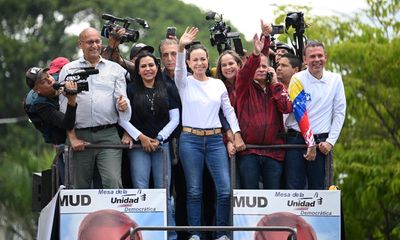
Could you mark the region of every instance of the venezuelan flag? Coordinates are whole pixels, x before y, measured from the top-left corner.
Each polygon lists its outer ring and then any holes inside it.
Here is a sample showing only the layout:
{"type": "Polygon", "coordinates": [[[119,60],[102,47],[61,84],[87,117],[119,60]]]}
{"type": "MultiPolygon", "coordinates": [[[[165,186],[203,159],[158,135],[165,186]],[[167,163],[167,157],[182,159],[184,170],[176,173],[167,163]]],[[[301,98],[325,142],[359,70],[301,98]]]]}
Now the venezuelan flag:
{"type": "Polygon", "coordinates": [[[295,118],[298,123],[299,127],[307,146],[311,146],[315,145],[315,142],[309,121],[307,113],[306,104],[306,94],[303,86],[299,78],[293,77],[289,89],[289,93],[293,106],[293,110],[295,118]]]}

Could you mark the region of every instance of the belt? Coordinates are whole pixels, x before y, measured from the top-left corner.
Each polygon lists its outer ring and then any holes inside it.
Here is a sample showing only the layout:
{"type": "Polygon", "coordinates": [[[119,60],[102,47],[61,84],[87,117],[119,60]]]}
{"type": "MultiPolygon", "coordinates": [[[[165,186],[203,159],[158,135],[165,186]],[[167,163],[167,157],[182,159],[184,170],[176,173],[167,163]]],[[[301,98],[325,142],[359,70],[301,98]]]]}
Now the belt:
{"type": "Polygon", "coordinates": [[[110,128],[115,126],[117,124],[108,124],[106,125],[102,125],[93,127],[81,128],[76,129],[79,130],[87,130],[92,132],[96,132],[102,130],[110,128]]]}
{"type": "MultiPolygon", "coordinates": [[[[300,137],[298,136],[302,137],[302,136],[301,132],[299,132],[293,129],[288,129],[288,133],[287,131],[286,136],[291,137],[300,137]]],[[[327,137],[328,139],[329,133],[322,133],[320,134],[315,134],[313,135],[315,140],[325,140],[327,137]]]]}
{"type": "Polygon", "coordinates": [[[195,135],[202,136],[208,136],[222,133],[222,132],[221,128],[217,128],[203,129],[187,127],[183,127],[182,130],[183,132],[187,132],[191,133],[195,135]]]}

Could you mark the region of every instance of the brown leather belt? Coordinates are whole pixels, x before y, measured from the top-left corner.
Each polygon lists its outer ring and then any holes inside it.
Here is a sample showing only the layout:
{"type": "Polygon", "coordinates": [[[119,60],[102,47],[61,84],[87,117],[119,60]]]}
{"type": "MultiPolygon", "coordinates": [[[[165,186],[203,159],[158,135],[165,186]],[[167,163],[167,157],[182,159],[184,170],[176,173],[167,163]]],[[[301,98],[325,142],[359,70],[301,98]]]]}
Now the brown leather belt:
{"type": "Polygon", "coordinates": [[[184,132],[192,133],[192,134],[200,136],[208,136],[222,133],[222,132],[221,128],[202,129],[187,127],[183,127],[182,130],[184,132]]]}
{"type": "Polygon", "coordinates": [[[106,129],[116,126],[116,124],[107,124],[109,125],[104,125],[93,127],[81,128],[76,129],[78,130],[87,130],[93,132],[95,132],[106,129]]]}

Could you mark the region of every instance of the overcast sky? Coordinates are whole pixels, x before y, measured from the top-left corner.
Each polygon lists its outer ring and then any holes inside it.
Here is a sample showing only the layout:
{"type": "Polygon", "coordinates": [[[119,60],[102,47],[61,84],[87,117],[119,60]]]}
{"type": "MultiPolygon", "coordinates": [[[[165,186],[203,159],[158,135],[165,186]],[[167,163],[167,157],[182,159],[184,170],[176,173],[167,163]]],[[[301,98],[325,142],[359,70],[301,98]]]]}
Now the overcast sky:
{"type": "Polygon", "coordinates": [[[240,32],[244,34],[247,40],[250,40],[254,34],[260,32],[260,25],[259,23],[261,18],[270,22],[274,20],[273,11],[276,5],[285,5],[290,4],[311,6],[313,10],[313,14],[328,16],[331,15],[340,15],[345,16],[350,15],[362,9],[367,7],[366,0],[247,0],[243,1],[231,0],[180,0],[186,3],[191,3],[206,11],[211,10],[218,13],[222,13],[224,20],[230,20],[231,24],[235,26],[240,32]]]}

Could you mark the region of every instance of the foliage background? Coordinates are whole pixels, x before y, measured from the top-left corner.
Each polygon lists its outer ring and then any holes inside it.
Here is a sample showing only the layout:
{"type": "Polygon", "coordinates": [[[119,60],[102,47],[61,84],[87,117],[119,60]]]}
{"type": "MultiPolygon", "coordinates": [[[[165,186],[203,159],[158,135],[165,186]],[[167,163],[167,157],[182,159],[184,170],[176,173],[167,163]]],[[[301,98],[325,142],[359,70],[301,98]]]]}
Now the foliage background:
{"type": "MultiPolygon", "coordinates": [[[[400,102],[398,76],[400,76],[399,0],[366,0],[370,8],[351,18],[311,16],[309,7],[288,5],[277,7],[275,24],[283,23],[287,12],[292,11],[303,11],[308,28],[306,33],[309,38],[324,42],[329,56],[328,69],[342,73],[345,86],[348,107],[345,124],[338,142],[335,147],[335,163],[336,183],[342,190],[347,239],[400,239],[400,131],[400,102]]],[[[20,1],[0,0],[1,17],[0,48],[0,119],[17,118],[17,122],[5,124],[3,119],[0,126],[0,239],[35,239],[37,214],[31,212],[31,174],[49,167],[55,152],[44,144],[41,137],[27,120],[22,107],[22,99],[28,90],[24,76],[26,70],[32,66],[46,66],[53,57],[65,56],[72,60],[78,56],[77,37],[65,34],[65,29],[73,23],[88,22],[99,30],[102,25],[101,14],[108,13],[121,17],[139,17],[149,21],[151,30],[141,30],[140,41],[156,47],[165,34],[166,27],[176,25],[178,37],[187,26],[198,26],[201,30],[199,38],[210,50],[210,62],[215,63],[217,56],[217,50],[209,45],[209,35],[207,28],[211,23],[204,19],[205,14],[193,5],[187,5],[177,0],[154,1],[136,0],[121,0],[117,1],[105,0],[78,1],[74,0],[57,1],[53,0],[20,1]]],[[[287,35],[281,35],[278,39],[286,41],[287,35]]],[[[246,49],[251,50],[249,43],[244,43],[246,49]]],[[[124,54],[130,49],[126,46],[123,50],[124,54]]]]}

